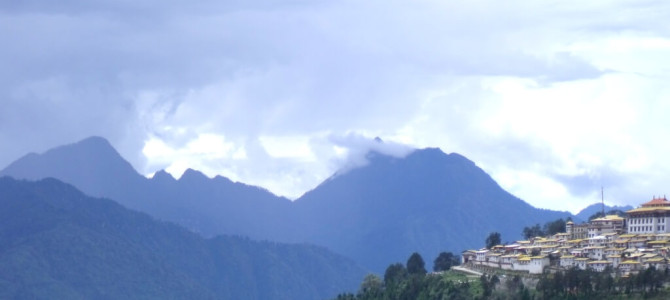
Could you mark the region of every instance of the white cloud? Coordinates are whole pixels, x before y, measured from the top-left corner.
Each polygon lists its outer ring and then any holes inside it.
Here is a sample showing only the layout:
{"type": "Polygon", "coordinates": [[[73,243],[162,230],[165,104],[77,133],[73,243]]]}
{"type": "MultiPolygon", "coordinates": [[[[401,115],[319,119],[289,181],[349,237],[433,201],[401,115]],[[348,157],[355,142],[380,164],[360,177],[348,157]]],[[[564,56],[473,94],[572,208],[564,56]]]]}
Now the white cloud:
{"type": "Polygon", "coordinates": [[[5,63],[0,71],[0,142],[3,146],[0,165],[6,165],[28,151],[38,151],[93,135],[104,135],[141,171],[148,174],[165,167],[177,174],[189,167],[247,182],[293,197],[318,184],[341,167],[364,164],[362,153],[368,149],[406,151],[393,142],[459,152],[475,161],[513,193],[537,206],[572,210],[593,202],[602,183],[612,203],[638,203],[663,192],[670,161],[665,155],[670,149],[665,115],[669,108],[670,32],[666,25],[670,5],[664,1],[504,1],[250,1],[238,2],[205,1],[185,6],[181,2],[81,1],[52,2],[35,0],[0,4],[0,56],[5,63]],[[375,135],[385,139],[384,148],[370,141],[375,135]]]}

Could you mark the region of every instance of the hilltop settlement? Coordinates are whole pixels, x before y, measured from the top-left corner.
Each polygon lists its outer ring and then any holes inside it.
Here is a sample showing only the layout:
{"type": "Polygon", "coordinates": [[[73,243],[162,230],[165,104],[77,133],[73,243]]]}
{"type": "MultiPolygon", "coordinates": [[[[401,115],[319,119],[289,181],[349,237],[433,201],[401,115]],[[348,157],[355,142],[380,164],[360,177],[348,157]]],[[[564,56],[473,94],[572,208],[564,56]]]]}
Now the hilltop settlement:
{"type": "Polygon", "coordinates": [[[600,272],[609,272],[615,275],[626,277],[651,267],[661,270],[668,269],[668,262],[670,246],[670,202],[666,198],[654,197],[651,201],[644,203],[640,207],[625,212],[625,216],[613,215],[606,215],[583,224],[576,224],[571,221],[566,222],[565,232],[543,237],[536,237],[506,245],[497,245],[489,249],[463,251],[461,259],[463,267],[487,273],[503,270],[518,274],[539,274],[573,268],[588,269],[600,272]]]}

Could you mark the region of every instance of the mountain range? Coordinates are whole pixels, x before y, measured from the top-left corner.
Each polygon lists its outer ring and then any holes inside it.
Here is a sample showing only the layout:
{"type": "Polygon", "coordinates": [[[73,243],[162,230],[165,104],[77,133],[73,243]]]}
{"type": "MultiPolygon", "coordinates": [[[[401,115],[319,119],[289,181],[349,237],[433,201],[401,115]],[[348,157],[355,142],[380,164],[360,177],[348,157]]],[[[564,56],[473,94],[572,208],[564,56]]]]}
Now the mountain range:
{"type": "Polygon", "coordinates": [[[355,290],[366,272],[349,259],[335,254],[322,247],[253,241],[244,237],[222,236],[206,239],[180,226],[167,222],[158,221],[146,214],[129,210],[111,200],[88,197],[69,185],[54,179],[44,179],[36,182],[20,181],[4,176],[0,182],[0,298],[6,299],[322,299],[335,296],[338,292],[355,290]]]}
{"type": "Polygon", "coordinates": [[[209,237],[219,234],[234,234],[263,239],[275,237],[273,229],[278,227],[292,202],[285,198],[277,196],[261,188],[233,182],[226,178],[220,176],[210,179],[200,172],[189,169],[177,180],[164,171],[159,171],[150,179],[139,174],[110,144],[105,138],[91,137],[74,144],[54,148],[41,155],[32,153],[25,156],[14,162],[0,172],[0,176],[9,176],[20,179],[38,180],[44,178],[52,177],[71,184],[88,195],[113,199],[128,208],[145,212],[160,219],[176,222],[193,231],[209,237]],[[249,222],[252,215],[261,222],[249,222]]]}
{"type": "MultiPolygon", "coordinates": [[[[602,212],[603,208],[602,203],[594,203],[582,209],[579,213],[578,212],[575,216],[577,220],[588,221],[591,216],[597,213],[602,212]]],[[[634,207],[629,205],[625,206],[613,206],[605,205],[604,208],[605,213],[615,210],[626,212],[626,211],[634,209],[634,207]]]]}
{"type": "Polygon", "coordinates": [[[147,213],[159,219],[178,223],[195,232],[208,237],[220,234],[231,234],[281,242],[310,243],[323,246],[353,259],[370,270],[380,273],[391,263],[404,261],[412,252],[420,252],[430,263],[442,250],[458,253],[462,250],[481,247],[489,233],[496,231],[502,234],[503,241],[520,240],[523,227],[572,216],[570,213],[538,209],[505,191],[487,174],[464,156],[455,153],[447,154],[436,148],[418,149],[401,158],[371,152],[367,154],[368,164],[333,176],[295,201],[276,196],[264,189],[235,182],[220,176],[209,178],[196,170],[187,170],[178,180],[162,170],[149,179],[141,175],[103,138],[92,137],[74,144],[58,147],[41,154],[28,154],[0,171],[0,175],[32,180],[53,177],[73,185],[88,195],[110,198],[129,208],[147,213]]]}

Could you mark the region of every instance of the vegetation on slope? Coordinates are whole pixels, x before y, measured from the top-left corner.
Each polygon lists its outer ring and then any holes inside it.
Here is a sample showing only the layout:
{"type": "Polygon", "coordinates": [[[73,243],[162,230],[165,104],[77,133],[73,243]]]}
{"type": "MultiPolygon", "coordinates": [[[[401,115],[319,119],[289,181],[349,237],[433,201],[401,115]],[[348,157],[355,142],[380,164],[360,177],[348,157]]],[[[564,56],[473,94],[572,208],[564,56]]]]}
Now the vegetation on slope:
{"type": "Polygon", "coordinates": [[[159,222],[144,214],[128,210],[110,200],[87,197],[71,186],[53,179],[36,182],[17,181],[6,177],[0,180],[0,299],[250,299],[320,299],[331,297],[344,290],[354,290],[365,273],[350,260],[334,254],[321,247],[252,241],[245,238],[227,236],[205,239],[179,226],[165,222],[159,222]]]}

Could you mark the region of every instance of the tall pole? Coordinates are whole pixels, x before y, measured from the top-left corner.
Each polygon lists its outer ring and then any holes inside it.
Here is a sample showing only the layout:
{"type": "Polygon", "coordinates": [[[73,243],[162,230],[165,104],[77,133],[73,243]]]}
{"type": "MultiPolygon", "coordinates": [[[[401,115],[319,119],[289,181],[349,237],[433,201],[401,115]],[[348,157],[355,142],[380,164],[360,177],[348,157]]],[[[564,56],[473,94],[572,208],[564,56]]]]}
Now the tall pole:
{"type": "Polygon", "coordinates": [[[600,203],[602,203],[603,211],[603,219],[605,216],[605,190],[604,192],[603,187],[601,184],[600,189],[600,203]]]}

